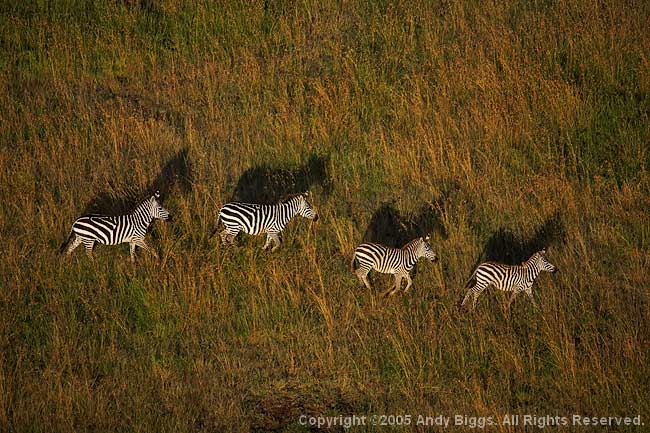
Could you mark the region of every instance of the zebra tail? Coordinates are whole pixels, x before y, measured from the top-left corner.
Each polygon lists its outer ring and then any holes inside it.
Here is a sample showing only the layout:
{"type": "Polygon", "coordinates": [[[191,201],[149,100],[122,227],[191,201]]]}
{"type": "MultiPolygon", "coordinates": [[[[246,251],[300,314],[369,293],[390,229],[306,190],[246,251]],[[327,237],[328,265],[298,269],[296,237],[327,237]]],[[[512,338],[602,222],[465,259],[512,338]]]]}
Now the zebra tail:
{"type": "Polygon", "coordinates": [[[467,289],[473,286],[472,282],[476,280],[475,279],[478,269],[478,265],[466,283],[464,287],[464,289],[467,289]]]}
{"type": "Polygon", "coordinates": [[[358,265],[358,261],[356,257],[356,253],[353,253],[353,256],[351,262],[351,268],[354,273],[358,268],[357,265],[358,265]]]}
{"type": "Polygon", "coordinates": [[[219,224],[221,217],[220,213],[219,215],[216,224],[216,225],[214,229],[211,233],[208,239],[211,239],[217,232],[219,228],[219,224]]]}
{"type": "Polygon", "coordinates": [[[67,239],[61,244],[59,251],[60,254],[63,254],[66,248],[70,242],[74,234],[73,230],[71,230],[69,235],[67,239]]]}

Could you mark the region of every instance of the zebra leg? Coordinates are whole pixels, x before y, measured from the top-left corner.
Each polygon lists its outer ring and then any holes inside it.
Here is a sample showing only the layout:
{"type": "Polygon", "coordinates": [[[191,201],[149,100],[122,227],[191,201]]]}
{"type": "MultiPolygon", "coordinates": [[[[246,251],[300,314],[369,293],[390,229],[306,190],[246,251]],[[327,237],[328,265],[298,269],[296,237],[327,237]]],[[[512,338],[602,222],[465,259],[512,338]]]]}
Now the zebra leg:
{"type": "Polygon", "coordinates": [[[133,264],[135,261],[135,255],[136,243],[137,242],[134,241],[130,242],[130,260],[133,264]]]}
{"type": "Polygon", "coordinates": [[[466,294],[461,303],[461,306],[465,306],[465,305],[470,298],[473,294],[474,285],[467,290],[466,294]]]}
{"type": "Polygon", "coordinates": [[[269,233],[268,237],[269,236],[272,239],[275,244],[275,245],[271,250],[271,252],[273,252],[277,250],[280,247],[281,243],[278,233],[269,233]]]}
{"type": "Polygon", "coordinates": [[[534,307],[538,307],[538,306],[533,296],[532,292],[533,291],[529,289],[525,291],[531,301],[534,307]]]}
{"type": "Polygon", "coordinates": [[[472,304],[472,310],[474,310],[476,308],[477,302],[479,296],[482,292],[484,290],[481,290],[477,292],[474,292],[474,296],[472,304]]]}
{"type": "Polygon", "coordinates": [[[94,259],[93,254],[93,250],[95,242],[94,240],[90,239],[83,239],[82,241],[84,245],[86,252],[87,255],[92,262],[94,259]]]}
{"type": "Polygon", "coordinates": [[[78,236],[75,233],[75,237],[74,239],[68,246],[66,250],[66,254],[69,255],[71,254],[73,250],[77,248],[82,242],[82,239],[78,236]]]}
{"type": "Polygon", "coordinates": [[[150,248],[145,242],[143,239],[139,239],[141,240],[137,240],[133,243],[138,246],[142,248],[151,254],[157,259],[159,258],[157,253],[150,248]]]}
{"type": "Polygon", "coordinates": [[[489,284],[481,285],[479,287],[478,283],[474,288],[474,294],[473,307],[471,308],[475,309],[479,295],[491,284],[487,283],[489,284]]]}
{"type": "Polygon", "coordinates": [[[262,249],[265,250],[268,248],[272,241],[271,235],[267,233],[267,236],[266,241],[262,249]]]}
{"type": "Polygon", "coordinates": [[[373,290],[368,280],[367,276],[370,270],[369,268],[360,267],[354,271],[361,283],[365,285],[369,290],[373,290]]]}
{"type": "Polygon", "coordinates": [[[226,243],[230,243],[230,245],[236,245],[235,237],[236,237],[239,232],[238,228],[233,231],[232,231],[227,228],[226,228],[221,232],[220,233],[220,237],[222,241],[222,245],[226,245],[226,243]]]}
{"type": "Polygon", "coordinates": [[[473,287],[469,288],[465,296],[461,305],[464,306],[467,301],[469,300],[470,296],[473,296],[472,309],[472,310],[475,309],[479,295],[484,291],[487,286],[488,285],[481,285],[477,282],[473,287]]]}
{"type": "Polygon", "coordinates": [[[395,286],[393,290],[394,291],[390,293],[391,296],[398,292],[401,288],[402,285],[403,275],[399,274],[400,275],[396,275],[395,280],[395,286]]]}
{"type": "Polygon", "coordinates": [[[516,290],[517,289],[513,290],[512,295],[511,295],[509,300],[507,304],[507,308],[510,308],[510,306],[519,292],[520,291],[516,290]]]}
{"type": "Polygon", "coordinates": [[[404,290],[404,293],[408,293],[410,289],[412,286],[412,280],[409,274],[407,273],[405,277],[407,281],[407,284],[404,290]]]}
{"type": "Polygon", "coordinates": [[[395,274],[395,284],[385,292],[384,296],[391,296],[395,294],[401,288],[401,284],[403,276],[400,274],[395,274]]]}

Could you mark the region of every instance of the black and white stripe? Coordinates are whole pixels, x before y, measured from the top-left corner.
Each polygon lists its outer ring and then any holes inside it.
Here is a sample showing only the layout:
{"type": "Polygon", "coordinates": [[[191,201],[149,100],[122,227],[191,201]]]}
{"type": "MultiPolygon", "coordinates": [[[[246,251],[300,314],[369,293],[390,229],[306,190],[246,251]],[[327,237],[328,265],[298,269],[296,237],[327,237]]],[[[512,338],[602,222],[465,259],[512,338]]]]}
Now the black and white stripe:
{"type": "Polygon", "coordinates": [[[147,230],[153,219],[166,220],[170,218],[169,212],[158,202],[160,195],[158,191],[152,196],[142,203],[130,214],[118,216],[91,215],[78,218],[73,224],[69,237],[61,247],[61,251],[65,250],[68,255],[83,242],[87,255],[92,259],[92,252],[96,242],[108,245],[114,245],[126,242],[130,243],[130,257],[133,262],[135,258],[135,248],[138,246],[157,256],[144,241],[147,230]]]}
{"type": "Polygon", "coordinates": [[[372,289],[366,275],[373,269],[381,273],[395,274],[395,284],[385,294],[392,295],[400,289],[402,279],[406,278],[407,284],[403,292],[408,292],[412,284],[412,280],[410,276],[410,272],[420,258],[426,258],[433,262],[438,260],[437,256],[433,251],[428,242],[429,236],[424,238],[420,237],[410,242],[400,249],[387,247],[383,245],[372,243],[365,243],[358,246],[355,250],[352,260],[352,269],[362,283],[369,289],[372,289]]]}
{"type": "Polygon", "coordinates": [[[465,287],[468,289],[461,305],[465,305],[468,300],[473,296],[473,301],[472,308],[475,308],[479,296],[487,287],[492,286],[507,292],[513,292],[507,305],[509,306],[519,292],[525,292],[533,303],[535,303],[532,293],[532,286],[541,271],[552,272],[556,272],[558,269],[545,258],[546,251],[542,250],[532,255],[527,261],[518,266],[514,266],[491,262],[485,262],[480,264],[474,272],[465,287]]]}
{"type": "Polygon", "coordinates": [[[271,250],[272,252],[279,248],[281,241],[279,235],[294,216],[299,215],[315,221],[318,219],[318,214],[307,199],[309,193],[302,193],[293,196],[274,205],[267,205],[233,202],[225,204],[220,210],[217,225],[211,236],[217,232],[219,221],[223,222],[225,228],[220,234],[221,239],[224,244],[228,242],[235,245],[235,238],[241,230],[246,234],[256,235],[266,232],[267,238],[263,248],[265,250],[274,242],[275,244],[271,250]]]}

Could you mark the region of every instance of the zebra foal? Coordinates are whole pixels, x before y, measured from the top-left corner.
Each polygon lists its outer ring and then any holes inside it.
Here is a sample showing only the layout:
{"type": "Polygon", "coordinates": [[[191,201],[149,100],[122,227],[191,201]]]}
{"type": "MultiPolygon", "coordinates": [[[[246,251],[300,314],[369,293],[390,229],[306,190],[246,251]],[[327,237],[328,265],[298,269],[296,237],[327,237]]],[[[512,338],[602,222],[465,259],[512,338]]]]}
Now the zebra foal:
{"type": "Polygon", "coordinates": [[[469,299],[473,296],[472,310],[476,307],[478,297],[488,286],[493,286],[503,291],[513,292],[507,304],[508,309],[518,293],[522,291],[526,293],[534,305],[536,305],[532,292],[532,286],[541,271],[555,273],[557,269],[546,257],[546,250],[542,250],[535,253],[525,262],[520,265],[508,265],[492,262],[486,262],[482,263],[476,268],[465,287],[467,291],[461,305],[464,306],[469,299]]]}
{"type": "Polygon", "coordinates": [[[135,259],[135,249],[137,245],[157,257],[157,255],[144,241],[147,230],[153,219],[168,220],[170,216],[168,211],[159,202],[160,194],[157,190],[151,197],[143,202],[130,214],[117,216],[88,215],[79,218],[73,223],[68,239],[61,245],[60,252],[65,251],[69,256],[82,242],[89,258],[93,260],[92,254],[95,243],[110,245],[115,245],[126,242],[130,243],[130,256],[132,263],[135,259]]]}
{"type": "Polygon", "coordinates": [[[408,292],[413,283],[409,273],[420,258],[425,258],[434,263],[438,258],[427,241],[431,238],[427,236],[413,240],[401,248],[392,248],[373,243],[364,243],[358,246],[354,251],[351,264],[352,270],[366,287],[371,290],[371,286],[366,275],[373,269],[381,273],[393,274],[395,278],[395,283],[384,295],[392,295],[401,289],[401,283],[404,278],[408,281],[404,291],[408,292]]]}
{"type": "Polygon", "coordinates": [[[309,193],[305,192],[291,196],[274,205],[266,205],[235,202],[227,203],[220,209],[216,227],[209,238],[211,238],[217,233],[220,220],[226,228],[219,233],[223,244],[229,243],[234,246],[236,236],[242,231],[247,234],[256,235],[263,233],[267,233],[267,238],[262,250],[265,250],[274,242],[271,252],[277,251],[281,243],[280,235],[290,220],[297,215],[316,221],[318,220],[318,213],[308,201],[309,193]]]}

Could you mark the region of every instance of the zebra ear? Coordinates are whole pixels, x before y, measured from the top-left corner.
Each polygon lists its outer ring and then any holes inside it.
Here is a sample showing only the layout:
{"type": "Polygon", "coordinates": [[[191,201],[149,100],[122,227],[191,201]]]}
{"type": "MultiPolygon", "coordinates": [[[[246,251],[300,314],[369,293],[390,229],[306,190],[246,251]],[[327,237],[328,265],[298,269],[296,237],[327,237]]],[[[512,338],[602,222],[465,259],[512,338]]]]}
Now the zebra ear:
{"type": "Polygon", "coordinates": [[[425,241],[429,241],[430,239],[430,235],[428,234],[424,237],[425,241]]]}
{"type": "Polygon", "coordinates": [[[302,194],[306,197],[309,197],[310,194],[309,191],[307,191],[302,194]]]}
{"type": "Polygon", "coordinates": [[[154,192],[154,196],[156,199],[160,198],[160,192],[161,191],[157,190],[154,192]]]}

